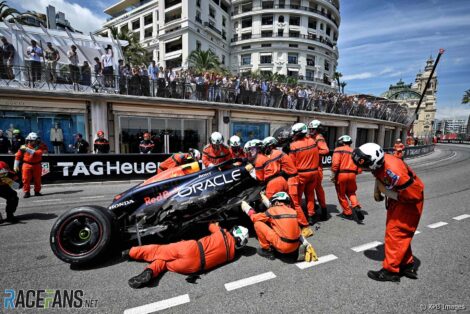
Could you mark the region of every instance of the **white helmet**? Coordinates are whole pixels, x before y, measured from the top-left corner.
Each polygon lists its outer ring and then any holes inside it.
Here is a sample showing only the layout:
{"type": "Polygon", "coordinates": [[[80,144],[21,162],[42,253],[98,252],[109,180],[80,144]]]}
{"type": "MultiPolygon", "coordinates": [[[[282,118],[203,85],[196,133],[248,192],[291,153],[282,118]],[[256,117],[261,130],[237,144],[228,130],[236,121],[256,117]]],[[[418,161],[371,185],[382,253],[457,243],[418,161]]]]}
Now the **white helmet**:
{"type": "Polygon", "coordinates": [[[199,160],[201,159],[201,154],[199,150],[193,148],[189,148],[189,154],[194,158],[192,159],[199,160]]]}
{"type": "Polygon", "coordinates": [[[224,139],[221,133],[217,132],[213,132],[210,137],[210,143],[214,145],[219,145],[223,143],[224,139]]]}
{"type": "Polygon", "coordinates": [[[308,132],[307,125],[303,123],[297,123],[293,125],[291,129],[291,136],[300,135],[306,135],[308,132]]]}
{"type": "Polygon", "coordinates": [[[233,137],[230,137],[229,141],[229,145],[232,147],[240,147],[241,143],[241,140],[239,136],[235,135],[231,136],[233,137]]]}
{"type": "Polygon", "coordinates": [[[34,141],[38,140],[38,136],[37,133],[33,132],[32,132],[30,133],[29,133],[25,139],[27,141],[34,141]]]}
{"type": "Polygon", "coordinates": [[[338,142],[340,145],[347,144],[351,144],[352,142],[352,138],[348,135],[344,135],[339,138],[338,137],[338,142]]]}
{"type": "Polygon", "coordinates": [[[321,125],[321,121],[317,120],[313,120],[308,124],[308,128],[311,129],[316,129],[320,127],[321,125]]]}
{"type": "Polygon", "coordinates": [[[245,152],[249,152],[252,148],[255,148],[260,149],[262,146],[262,141],[257,139],[252,139],[254,140],[247,141],[244,146],[244,150],[245,152]]]}
{"type": "Polygon", "coordinates": [[[353,161],[358,167],[363,168],[368,168],[372,170],[378,169],[383,165],[384,161],[384,151],[381,146],[375,143],[367,143],[362,145],[358,148],[355,148],[352,155],[353,161]]]}
{"type": "Polygon", "coordinates": [[[234,226],[231,231],[232,234],[235,240],[235,248],[238,249],[242,248],[246,245],[248,241],[249,233],[248,229],[242,226],[234,226]]]}
{"type": "Polygon", "coordinates": [[[402,139],[398,138],[397,137],[396,142],[401,142],[401,140],[402,139]]]}

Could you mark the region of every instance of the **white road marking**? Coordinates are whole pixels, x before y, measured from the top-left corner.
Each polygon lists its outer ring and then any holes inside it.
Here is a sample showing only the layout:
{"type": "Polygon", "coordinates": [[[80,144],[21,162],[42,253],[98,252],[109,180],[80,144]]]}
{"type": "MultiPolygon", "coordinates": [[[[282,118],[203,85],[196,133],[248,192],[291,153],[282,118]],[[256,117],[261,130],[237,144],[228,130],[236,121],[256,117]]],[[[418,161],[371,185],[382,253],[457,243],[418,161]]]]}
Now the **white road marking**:
{"type": "Polygon", "coordinates": [[[433,229],[441,227],[446,225],[449,223],[444,222],[440,221],[442,222],[438,222],[433,224],[428,225],[427,227],[433,229]]]}
{"type": "Polygon", "coordinates": [[[46,199],[42,200],[34,200],[31,202],[36,203],[51,202],[58,201],[62,201],[62,199],[46,199]]]}
{"type": "Polygon", "coordinates": [[[416,230],[414,234],[416,235],[422,233],[420,231],[416,230]]]}
{"type": "Polygon", "coordinates": [[[357,252],[361,252],[369,249],[374,248],[382,244],[383,243],[378,241],[375,241],[368,243],[358,246],[351,248],[353,251],[357,252]]]}
{"type": "Polygon", "coordinates": [[[441,162],[451,159],[453,159],[457,154],[456,152],[452,152],[454,153],[448,157],[444,158],[445,159],[437,160],[432,162],[424,163],[419,164],[419,166],[424,166],[422,165],[426,166],[435,164],[441,162]]]}
{"type": "Polygon", "coordinates": [[[265,281],[276,278],[276,275],[272,272],[267,272],[262,274],[250,277],[236,281],[224,284],[227,291],[231,291],[237,289],[247,286],[251,285],[265,281]]]}
{"type": "Polygon", "coordinates": [[[296,263],[296,266],[300,269],[304,269],[324,263],[337,259],[338,257],[332,254],[329,255],[318,257],[318,261],[306,262],[302,262],[296,263]]]}
{"type": "Polygon", "coordinates": [[[180,296],[160,301],[141,306],[125,310],[123,314],[144,314],[159,311],[190,302],[189,294],[185,294],[180,296]]]}
{"type": "Polygon", "coordinates": [[[468,218],[470,218],[470,215],[468,214],[462,214],[464,215],[460,215],[452,218],[455,220],[459,220],[457,221],[462,220],[468,218]]]}
{"type": "Polygon", "coordinates": [[[104,195],[99,195],[101,196],[90,196],[80,197],[80,199],[93,199],[104,198],[104,195]]]}

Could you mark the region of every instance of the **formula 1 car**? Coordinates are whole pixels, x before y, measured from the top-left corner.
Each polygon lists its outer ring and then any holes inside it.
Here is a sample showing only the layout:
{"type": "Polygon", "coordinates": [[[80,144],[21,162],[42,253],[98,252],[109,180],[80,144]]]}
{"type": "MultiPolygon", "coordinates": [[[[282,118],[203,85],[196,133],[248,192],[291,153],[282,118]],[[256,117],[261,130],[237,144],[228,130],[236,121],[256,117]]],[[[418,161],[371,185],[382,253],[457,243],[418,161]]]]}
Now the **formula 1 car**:
{"type": "Polygon", "coordinates": [[[50,236],[50,244],[53,252],[60,259],[71,264],[86,264],[101,257],[117,242],[137,240],[140,244],[143,237],[153,236],[162,241],[170,241],[178,238],[192,226],[213,221],[225,222],[238,219],[240,215],[239,203],[243,200],[252,202],[257,199],[262,188],[245,168],[245,162],[238,161],[238,166],[234,166],[232,159],[216,167],[201,170],[197,162],[167,170],[115,196],[113,202],[106,208],[95,206],[81,206],[67,211],[61,215],[53,225],[50,236]]]}

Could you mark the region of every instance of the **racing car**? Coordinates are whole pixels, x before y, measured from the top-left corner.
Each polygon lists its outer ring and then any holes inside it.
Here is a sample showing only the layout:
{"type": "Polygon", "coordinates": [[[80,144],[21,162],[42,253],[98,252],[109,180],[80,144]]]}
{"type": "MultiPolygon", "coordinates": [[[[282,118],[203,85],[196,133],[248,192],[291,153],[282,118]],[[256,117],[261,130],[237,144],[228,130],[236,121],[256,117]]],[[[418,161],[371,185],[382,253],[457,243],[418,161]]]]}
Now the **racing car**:
{"type": "Polygon", "coordinates": [[[137,240],[140,245],[143,237],[153,237],[164,242],[168,242],[178,238],[190,227],[212,221],[224,222],[238,219],[240,214],[239,205],[242,200],[255,202],[262,188],[246,169],[246,162],[240,160],[235,164],[233,159],[218,166],[200,170],[200,164],[196,162],[169,169],[115,196],[111,204],[106,208],[98,206],[80,206],[69,210],[62,214],[53,225],[50,235],[50,244],[53,252],[60,259],[71,264],[85,264],[103,257],[116,243],[137,240]]]}

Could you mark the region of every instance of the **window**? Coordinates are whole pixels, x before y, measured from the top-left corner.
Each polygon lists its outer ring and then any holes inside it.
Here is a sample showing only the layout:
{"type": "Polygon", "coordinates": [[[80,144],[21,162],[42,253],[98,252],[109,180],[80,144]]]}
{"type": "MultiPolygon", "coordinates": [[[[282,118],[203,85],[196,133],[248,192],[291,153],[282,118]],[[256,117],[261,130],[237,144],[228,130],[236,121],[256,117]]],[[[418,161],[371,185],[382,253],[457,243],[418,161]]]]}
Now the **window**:
{"type": "Polygon", "coordinates": [[[279,5],[278,3],[279,8],[285,8],[285,0],[279,0],[279,5]]]}
{"type": "Polygon", "coordinates": [[[314,81],[314,71],[308,70],[306,70],[306,80],[310,81],[314,81]]]}
{"type": "Polygon", "coordinates": [[[262,18],[262,25],[272,25],[273,23],[273,15],[263,15],[262,18]]]}
{"type": "Polygon", "coordinates": [[[153,33],[153,28],[151,27],[147,28],[146,27],[144,34],[144,38],[147,38],[152,37],[153,33]]]}
{"type": "Polygon", "coordinates": [[[201,0],[196,0],[196,5],[197,7],[201,7],[201,0]]]}
{"type": "Polygon", "coordinates": [[[308,23],[308,28],[316,29],[316,20],[314,19],[309,18],[308,23]]]}
{"type": "Polygon", "coordinates": [[[221,64],[225,65],[225,55],[222,55],[222,57],[221,64]]]}
{"type": "Polygon", "coordinates": [[[324,30],[324,24],[322,23],[320,23],[320,30],[324,30]]]}
{"type": "Polygon", "coordinates": [[[271,44],[261,44],[261,47],[271,47],[271,44]]]}
{"type": "Polygon", "coordinates": [[[178,40],[169,42],[165,44],[165,52],[168,53],[174,52],[182,49],[182,42],[181,38],[178,40]]]}
{"type": "Polygon", "coordinates": [[[129,28],[127,24],[126,24],[122,26],[119,31],[120,33],[124,33],[128,32],[129,28]]]}
{"type": "Polygon", "coordinates": [[[300,17],[298,16],[291,16],[289,20],[289,24],[293,26],[300,26],[300,17]]]}
{"type": "Polygon", "coordinates": [[[139,19],[132,21],[132,30],[135,30],[140,28],[140,19],[139,19]]]}
{"type": "Polygon", "coordinates": [[[311,46],[308,46],[308,50],[315,50],[315,47],[311,46]]]}
{"type": "Polygon", "coordinates": [[[331,29],[328,25],[326,29],[326,33],[329,37],[330,36],[331,30],[331,29]]]}
{"type": "Polygon", "coordinates": [[[291,0],[291,3],[290,8],[293,9],[299,9],[300,7],[300,0],[291,0]]]}
{"type": "Polygon", "coordinates": [[[294,48],[298,48],[298,44],[289,44],[289,47],[294,48]]]}
{"type": "Polygon", "coordinates": [[[252,17],[250,17],[242,19],[242,28],[245,28],[252,27],[252,17]]]}
{"type": "Polygon", "coordinates": [[[280,23],[284,23],[284,15],[283,17],[282,15],[278,17],[278,22],[280,23]]]}
{"type": "Polygon", "coordinates": [[[226,25],[226,17],[222,17],[222,26],[225,27],[226,25]]]}
{"type": "Polygon", "coordinates": [[[209,6],[209,16],[213,18],[217,17],[216,16],[216,12],[215,9],[211,6],[209,6]]]}
{"type": "Polygon", "coordinates": [[[222,38],[224,39],[228,38],[226,36],[226,32],[223,28],[222,33],[222,38]]]}
{"type": "Polygon", "coordinates": [[[248,3],[246,3],[241,5],[242,11],[242,13],[247,12],[248,12],[252,11],[253,7],[252,3],[250,2],[248,3]]]}
{"type": "Polygon", "coordinates": [[[262,1],[262,9],[270,9],[274,8],[274,1],[262,1]]]}
{"type": "Polygon", "coordinates": [[[273,33],[272,31],[262,31],[261,33],[261,37],[265,38],[266,37],[272,37],[273,33]]]}
{"type": "Polygon", "coordinates": [[[144,25],[147,25],[152,24],[153,20],[153,18],[152,14],[148,14],[150,15],[146,15],[144,18],[144,25]]]}
{"type": "Polygon", "coordinates": [[[252,34],[250,33],[243,33],[241,39],[243,40],[250,39],[252,38],[252,34]]]}
{"type": "Polygon", "coordinates": [[[260,63],[263,64],[271,64],[272,62],[272,57],[271,53],[261,53],[260,58],[260,63]]]}
{"type": "Polygon", "coordinates": [[[200,41],[196,41],[196,50],[201,50],[201,42],[200,41]]]}
{"type": "Polygon", "coordinates": [[[195,20],[198,22],[202,24],[201,13],[200,11],[196,11],[196,15],[195,20]]]}
{"type": "Polygon", "coordinates": [[[311,55],[307,55],[307,66],[315,66],[315,56],[311,55]]]}
{"type": "Polygon", "coordinates": [[[242,46],[242,48],[240,49],[245,50],[249,49],[252,47],[249,45],[247,46],[242,46]]]}
{"type": "Polygon", "coordinates": [[[289,37],[297,38],[300,37],[300,32],[296,31],[289,31],[289,37]]]}
{"type": "Polygon", "coordinates": [[[284,33],[283,29],[279,29],[278,32],[278,37],[283,37],[283,33],[284,33]]]}
{"type": "Polygon", "coordinates": [[[251,65],[251,54],[247,54],[245,55],[241,55],[241,65],[251,65]]]}
{"type": "Polygon", "coordinates": [[[330,65],[327,59],[326,61],[325,59],[324,64],[325,71],[329,71],[330,67],[330,65]]]}
{"type": "Polygon", "coordinates": [[[289,53],[288,56],[288,64],[298,64],[298,54],[296,53],[289,53]]]}

